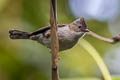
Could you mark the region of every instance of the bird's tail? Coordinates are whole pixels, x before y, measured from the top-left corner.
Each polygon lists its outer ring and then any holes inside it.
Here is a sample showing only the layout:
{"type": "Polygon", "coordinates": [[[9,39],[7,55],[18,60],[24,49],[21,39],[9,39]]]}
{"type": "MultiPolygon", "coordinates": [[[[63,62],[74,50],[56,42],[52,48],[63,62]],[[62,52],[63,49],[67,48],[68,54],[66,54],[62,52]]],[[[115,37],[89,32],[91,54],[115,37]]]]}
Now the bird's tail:
{"type": "Polygon", "coordinates": [[[29,39],[30,37],[30,33],[29,32],[25,32],[17,30],[10,30],[9,33],[9,37],[12,39],[29,39]]]}

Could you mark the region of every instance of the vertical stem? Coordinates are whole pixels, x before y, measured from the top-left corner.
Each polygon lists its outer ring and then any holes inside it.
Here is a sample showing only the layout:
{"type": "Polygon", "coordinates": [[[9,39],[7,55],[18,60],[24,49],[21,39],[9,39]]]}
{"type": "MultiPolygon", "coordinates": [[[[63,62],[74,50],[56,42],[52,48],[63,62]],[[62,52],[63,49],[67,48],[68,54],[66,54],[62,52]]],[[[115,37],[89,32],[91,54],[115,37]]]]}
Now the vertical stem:
{"type": "Polygon", "coordinates": [[[59,46],[57,32],[57,22],[56,9],[56,0],[50,0],[50,17],[51,31],[51,45],[52,59],[52,80],[59,80],[58,66],[58,63],[59,59],[58,61],[59,56],[58,51],[59,53],[59,46]]]}

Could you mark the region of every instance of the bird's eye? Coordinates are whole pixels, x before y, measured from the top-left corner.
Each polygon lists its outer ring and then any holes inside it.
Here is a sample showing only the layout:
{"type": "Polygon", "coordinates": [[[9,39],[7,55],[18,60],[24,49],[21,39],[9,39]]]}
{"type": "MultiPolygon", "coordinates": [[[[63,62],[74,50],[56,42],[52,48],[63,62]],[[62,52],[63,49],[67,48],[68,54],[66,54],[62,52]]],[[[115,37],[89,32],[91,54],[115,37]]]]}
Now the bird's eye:
{"type": "Polygon", "coordinates": [[[81,28],[81,26],[78,27],[81,28]]]}

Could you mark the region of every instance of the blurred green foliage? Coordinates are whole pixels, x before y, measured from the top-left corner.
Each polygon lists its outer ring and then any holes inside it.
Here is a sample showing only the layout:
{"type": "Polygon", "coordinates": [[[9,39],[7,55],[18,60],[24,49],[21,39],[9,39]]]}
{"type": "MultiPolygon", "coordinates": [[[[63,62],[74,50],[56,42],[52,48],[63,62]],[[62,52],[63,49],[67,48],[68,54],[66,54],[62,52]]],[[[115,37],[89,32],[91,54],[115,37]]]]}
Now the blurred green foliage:
{"type": "MultiPolygon", "coordinates": [[[[25,40],[10,40],[8,36],[8,31],[11,29],[19,29],[27,31],[33,31],[39,28],[44,26],[49,25],[49,10],[50,12],[49,4],[49,0],[0,0],[0,80],[50,80],[51,74],[51,56],[48,49],[40,44],[37,43],[33,41],[25,40]]],[[[60,53],[61,58],[59,66],[60,70],[60,77],[62,78],[87,77],[101,77],[101,73],[94,60],[89,54],[88,52],[84,50],[82,46],[75,46],[73,49],[65,51],[60,53]]],[[[67,0],[58,0],[58,23],[68,23],[72,22],[75,18],[74,17],[71,13],[69,8],[67,0]]],[[[105,22],[99,22],[95,20],[90,20],[86,23],[88,23],[89,29],[90,29],[98,34],[103,35],[101,36],[111,37],[111,33],[109,31],[107,27],[107,23],[105,22]]],[[[86,40],[93,45],[102,57],[104,54],[112,45],[103,42],[93,38],[89,36],[86,36],[85,39],[86,40]]],[[[90,80],[95,80],[93,79],[92,79],[90,80]]]]}
{"type": "Polygon", "coordinates": [[[99,80],[101,79],[93,78],[72,78],[74,79],[70,78],[72,79],[60,79],[63,80],[99,80]]]}

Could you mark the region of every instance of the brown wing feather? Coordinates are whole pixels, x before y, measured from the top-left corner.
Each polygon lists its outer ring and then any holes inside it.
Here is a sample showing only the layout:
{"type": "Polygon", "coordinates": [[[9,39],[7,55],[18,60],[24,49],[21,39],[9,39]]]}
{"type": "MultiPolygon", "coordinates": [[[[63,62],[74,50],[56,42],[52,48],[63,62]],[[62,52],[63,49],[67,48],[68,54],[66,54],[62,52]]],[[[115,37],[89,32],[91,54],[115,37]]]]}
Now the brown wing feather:
{"type": "MultiPolygon", "coordinates": [[[[46,31],[50,29],[50,26],[45,26],[47,27],[43,27],[38,30],[31,33],[31,35],[35,35],[46,32],[46,31]]],[[[58,27],[63,27],[68,24],[58,24],[58,27]]]]}

